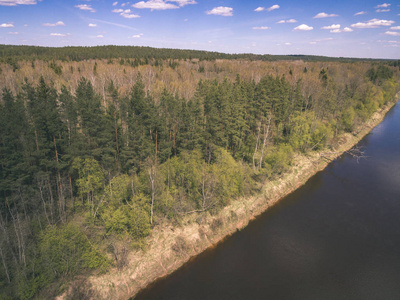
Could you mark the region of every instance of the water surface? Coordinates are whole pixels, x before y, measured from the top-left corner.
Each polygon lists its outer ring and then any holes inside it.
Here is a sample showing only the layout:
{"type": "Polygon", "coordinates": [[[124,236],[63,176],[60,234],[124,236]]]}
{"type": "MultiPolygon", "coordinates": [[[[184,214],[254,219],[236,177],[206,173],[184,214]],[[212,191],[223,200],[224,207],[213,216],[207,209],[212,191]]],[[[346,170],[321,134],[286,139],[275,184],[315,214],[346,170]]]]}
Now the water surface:
{"type": "Polygon", "coordinates": [[[400,107],[399,102],[387,115],[384,121],[359,143],[367,158],[358,161],[348,154],[343,155],[309,180],[305,185],[285,198],[254,221],[215,248],[200,255],[171,275],[158,281],[134,299],[400,299],[400,107]]]}

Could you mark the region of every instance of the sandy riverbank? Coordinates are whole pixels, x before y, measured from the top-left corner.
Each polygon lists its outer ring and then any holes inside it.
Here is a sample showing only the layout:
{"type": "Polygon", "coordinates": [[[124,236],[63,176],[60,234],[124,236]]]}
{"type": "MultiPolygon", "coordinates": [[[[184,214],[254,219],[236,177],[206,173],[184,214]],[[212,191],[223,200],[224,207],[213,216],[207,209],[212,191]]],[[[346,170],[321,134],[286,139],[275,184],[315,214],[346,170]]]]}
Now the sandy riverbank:
{"type": "Polygon", "coordinates": [[[133,296],[139,291],[157,279],[171,273],[195,256],[209,248],[213,247],[228,236],[245,227],[249,222],[290,193],[307,182],[309,178],[326,167],[329,162],[354,146],[377,125],[381,122],[393,104],[384,108],[375,113],[370,120],[352,134],[347,133],[340,136],[337,149],[311,153],[306,155],[297,154],[291,169],[277,180],[266,182],[260,194],[245,199],[241,198],[233,201],[219,213],[213,216],[208,214],[201,217],[195,214],[187,216],[179,227],[163,224],[155,227],[152,234],[148,239],[148,248],[145,252],[137,251],[130,253],[128,266],[122,270],[113,269],[105,275],[88,277],[87,284],[91,287],[92,293],[96,299],[127,299],[133,296]]]}

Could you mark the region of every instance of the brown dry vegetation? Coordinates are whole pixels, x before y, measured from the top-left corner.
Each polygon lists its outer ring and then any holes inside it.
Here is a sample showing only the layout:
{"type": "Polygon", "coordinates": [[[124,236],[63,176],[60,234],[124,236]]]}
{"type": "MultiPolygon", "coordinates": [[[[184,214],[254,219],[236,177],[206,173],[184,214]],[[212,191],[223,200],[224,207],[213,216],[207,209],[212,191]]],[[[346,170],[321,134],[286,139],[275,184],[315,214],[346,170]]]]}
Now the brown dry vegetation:
{"type": "MultiPolygon", "coordinates": [[[[134,251],[129,254],[127,266],[122,271],[115,268],[105,275],[89,277],[86,283],[90,288],[93,298],[100,299],[126,299],[133,296],[158,278],[163,277],[173,272],[187,262],[193,257],[204,251],[213,247],[231,235],[247,226],[249,222],[272,206],[284,197],[306,183],[309,178],[326,167],[328,163],[355,145],[378,124],[382,121],[388,111],[394,104],[390,104],[376,112],[363,126],[359,126],[353,133],[345,133],[338,138],[339,142],[333,152],[326,156],[326,149],[304,155],[296,154],[292,167],[279,178],[265,183],[260,194],[244,199],[240,198],[234,200],[216,215],[207,214],[200,216],[192,214],[185,217],[179,226],[174,226],[169,223],[163,223],[156,226],[153,230],[152,235],[147,238],[146,243],[148,247],[144,250],[134,251]]],[[[58,299],[64,298],[65,294],[58,299]]]]}
{"type": "MultiPolygon", "coordinates": [[[[330,62],[225,60],[201,61],[197,59],[152,61],[148,64],[134,66],[123,59],[99,60],[80,61],[18,61],[18,70],[9,64],[0,64],[0,89],[5,88],[0,104],[0,113],[4,102],[12,108],[26,105],[27,125],[32,129],[25,134],[17,132],[11,136],[16,111],[4,109],[4,129],[0,138],[0,146],[8,152],[0,157],[0,168],[16,161],[9,169],[17,174],[23,173],[27,167],[21,168],[11,141],[30,141],[28,154],[38,152],[37,156],[49,165],[36,165],[28,160],[25,165],[48,173],[48,177],[39,177],[29,185],[23,198],[16,188],[3,187],[4,204],[12,198],[18,204],[22,198],[22,209],[3,209],[9,223],[0,220],[1,229],[10,234],[0,238],[0,250],[8,249],[6,254],[0,253],[6,267],[0,270],[0,282],[7,282],[21,298],[50,298],[54,293],[63,292],[63,299],[127,299],[158,278],[167,275],[196,255],[244,227],[253,219],[283,197],[306,182],[308,178],[326,166],[328,162],[350,148],[382,119],[399,87],[400,71],[396,68],[383,67],[394,77],[380,83],[366,75],[369,70],[377,70],[372,62],[330,62]],[[54,246],[62,257],[64,247],[75,243],[67,238],[73,234],[82,240],[82,256],[92,258],[82,272],[62,271],[57,270],[58,256],[47,260],[54,246]],[[66,126],[61,133],[46,136],[38,142],[36,127],[46,120],[44,101],[53,105],[54,111],[47,111],[60,117],[66,126]],[[25,244],[19,241],[19,236],[33,240],[27,249],[35,249],[29,260],[46,264],[47,280],[25,263],[25,244]],[[180,105],[193,101],[209,109],[199,117],[194,109],[191,119],[181,119],[180,105]],[[63,85],[71,92],[71,102],[80,106],[77,119],[65,113],[62,100],[63,85]],[[240,138],[240,142],[228,141],[229,130],[235,126],[234,116],[253,116],[249,122],[231,135],[240,138]],[[195,143],[196,133],[201,132],[201,146],[186,145],[186,131],[191,132],[195,143]],[[94,173],[91,189],[85,189],[84,171],[94,173]],[[38,211],[26,214],[24,201],[31,203],[38,211]],[[35,237],[29,229],[34,217],[38,220],[35,237]],[[242,176],[236,186],[227,187],[237,173],[242,176]],[[282,107],[295,104],[289,116],[284,116],[282,107]],[[9,270],[27,280],[10,280],[9,270]],[[19,264],[10,260],[17,251],[21,252],[19,264]],[[62,142],[78,146],[63,151],[62,142]],[[235,93],[235,85],[248,92],[241,95],[235,93]],[[134,107],[129,117],[123,104],[134,107]],[[96,95],[90,97],[84,94],[93,87],[96,95]],[[175,147],[175,139],[181,140],[180,152],[175,147]],[[236,109],[235,102],[243,102],[242,110],[236,109]],[[120,156],[124,159],[125,167],[120,171],[120,156]],[[35,238],[43,248],[36,252],[35,238]],[[97,141],[84,152],[91,139],[97,141]],[[181,177],[169,175],[175,173],[189,173],[181,177]],[[85,101],[94,104],[85,111],[85,101]],[[107,273],[99,276],[101,264],[107,273]],[[20,227],[18,216],[26,216],[20,227]],[[39,143],[42,150],[48,148],[48,152],[39,153],[39,143]],[[28,98],[29,91],[38,97],[28,98]],[[96,128],[98,122],[108,126],[96,128]],[[233,114],[223,105],[229,104],[233,114]],[[247,101],[253,101],[252,105],[243,105],[247,101]],[[100,260],[99,252],[104,259],[104,265],[100,260]],[[274,100],[276,107],[268,107],[274,100]]],[[[21,189],[14,177],[4,172],[6,179],[21,189]]],[[[53,129],[61,130],[56,122],[53,129]]]]}
{"type": "Polygon", "coordinates": [[[20,69],[14,73],[12,65],[6,64],[0,64],[0,89],[7,87],[15,94],[20,93],[25,79],[36,85],[42,75],[45,81],[53,84],[58,92],[63,85],[70,87],[73,95],[77,87],[80,77],[84,77],[90,80],[96,92],[103,97],[103,104],[107,105],[105,88],[112,80],[122,96],[128,94],[136,79],[139,72],[142,76],[146,91],[150,91],[155,100],[160,99],[161,93],[165,88],[171,93],[185,99],[190,99],[194,96],[199,80],[216,79],[221,82],[226,77],[233,82],[239,73],[242,80],[259,82],[264,76],[284,76],[294,86],[300,79],[302,83],[302,93],[304,97],[312,96],[318,98],[323,91],[321,87],[319,75],[322,68],[328,70],[328,75],[335,80],[337,86],[351,85],[361,88],[364,83],[359,74],[365,74],[372,64],[362,62],[354,63],[322,62],[286,61],[268,62],[262,61],[228,60],[218,59],[214,61],[182,60],[175,60],[177,66],[173,69],[165,62],[159,66],[143,65],[134,67],[128,64],[121,65],[118,60],[114,59],[113,64],[106,60],[89,60],[77,62],[71,61],[64,62],[55,60],[56,65],[61,67],[62,73],[58,76],[53,69],[49,67],[50,63],[42,60],[28,61],[22,61],[18,62],[20,69]],[[199,72],[201,67],[205,71],[199,72]]]}

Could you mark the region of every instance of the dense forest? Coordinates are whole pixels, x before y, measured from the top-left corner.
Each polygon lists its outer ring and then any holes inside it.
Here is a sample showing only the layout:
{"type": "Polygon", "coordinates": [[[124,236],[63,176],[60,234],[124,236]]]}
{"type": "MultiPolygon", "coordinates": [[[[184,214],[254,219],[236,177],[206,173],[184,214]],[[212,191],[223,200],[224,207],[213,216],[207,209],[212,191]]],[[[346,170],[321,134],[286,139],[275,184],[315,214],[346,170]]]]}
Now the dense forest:
{"type": "Polygon", "coordinates": [[[338,58],[308,55],[258,55],[249,53],[241,54],[229,54],[216,52],[193,50],[167,49],[162,49],[149,47],[129,46],[116,46],[110,45],[106,46],[84,47],[62,47],[58,48],[50,47],[9,45],[0,45],[0,58],[4,62],[14,62],[20,60],[30,60],[34,59],[51,60],[51,59],[62,60],[80,61],[90,59],[102,59],[127,58],[140,60],[148,62],[153,59],[157,60],[172,59],[193,59],[195,58],[203,60],[228,59],[240,59],[268,61],[289,60],[296,60],[301,59],[304,61],[334,61],[347,62],[364,61],[367,59],[349,58],[342,57],[338,58]]]}
{"type": "Polygon", "coordinates": [[[290,167],[296,152],[306,153],[328,148],[334,149],[340,133],[353,131],[381,107],[396,100],[395,96],[400,88],[400,72],[396,62],[361,61],[345,62],[291,60],[270,62],[243,56],[232,57],[215,53],[136,48],[137,54],[129,56],[130,48],[120,47],[96,48],[50,48],[1,46],[0,51],[3,61],[0,65],[0,219],[0,298],[9,299],[47,298],[65,289],[65,284],[75,275],[106,272],[112,267],[125,268],[126,253],[135,248],[146,248],[146,238],[155,226],[178,223],[187,214],[217,213],[232,199],[257,193],[262,183],[277,177],[290,167]]]}

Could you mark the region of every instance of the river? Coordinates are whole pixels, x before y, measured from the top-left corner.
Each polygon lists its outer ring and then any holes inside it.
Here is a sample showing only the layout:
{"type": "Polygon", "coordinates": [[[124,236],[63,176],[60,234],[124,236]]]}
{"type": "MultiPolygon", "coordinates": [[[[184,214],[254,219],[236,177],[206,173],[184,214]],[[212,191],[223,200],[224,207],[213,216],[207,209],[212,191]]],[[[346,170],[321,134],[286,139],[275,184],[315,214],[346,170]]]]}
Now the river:
{"type": "Polygon", "coordinates": [[[252,222],[243,230],[234,234],[216,247],[203,253],[166,278],[161,279],[137,295],[136,299],[361,299],[400,299],[400,103],[389,111],[383,122],[371,131],[358,145],[364,151],[365,159],[358,160],[347,154],[342,155],[321,172],[317,173],[303,186],[283,199],[252,222]]]}

